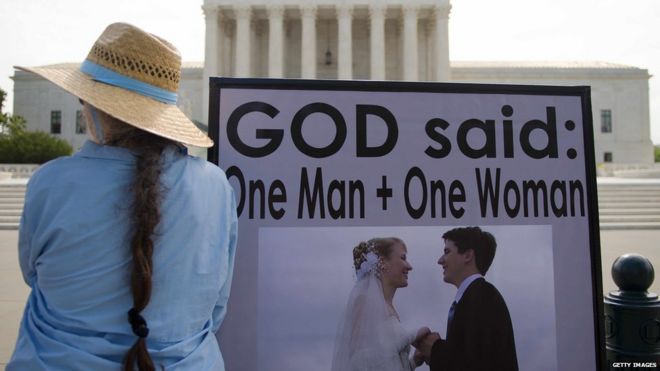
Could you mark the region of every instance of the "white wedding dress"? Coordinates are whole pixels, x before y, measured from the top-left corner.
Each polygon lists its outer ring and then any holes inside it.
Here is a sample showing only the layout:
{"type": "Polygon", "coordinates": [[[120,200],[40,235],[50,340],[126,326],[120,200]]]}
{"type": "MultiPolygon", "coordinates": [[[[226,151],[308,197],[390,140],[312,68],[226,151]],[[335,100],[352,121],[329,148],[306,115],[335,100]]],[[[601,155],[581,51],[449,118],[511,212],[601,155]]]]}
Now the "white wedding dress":
{"type": "Polygon", "coordinates": [[[339,325],[335,342],[333,359],[331,371],[412,371],[415,367],[413,361],[409,357],[411,345],[415,338],[417,331],[407,331],[401,324],[395,315],[391,314],[384,299],[381,281],[376,277],[374,272],[369,272],[363,277],[359,278],[351,292],[344,316],[339,325]]]}

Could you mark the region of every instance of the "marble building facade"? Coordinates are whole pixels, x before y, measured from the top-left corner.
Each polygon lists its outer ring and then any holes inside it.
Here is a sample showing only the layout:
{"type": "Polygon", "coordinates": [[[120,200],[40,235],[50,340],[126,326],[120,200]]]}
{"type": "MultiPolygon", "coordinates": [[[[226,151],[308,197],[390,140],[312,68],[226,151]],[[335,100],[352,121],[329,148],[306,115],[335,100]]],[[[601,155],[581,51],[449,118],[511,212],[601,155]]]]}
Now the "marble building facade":
{"type": "MultiPolygon", "coordinates": [[[[383,0],[377,1],[355,0],[268,0],[255,1],[205,0],[202,7],[206,23],[205,62],[185,62],[183,71],[178,104],[190,118],[202,124],[206,123],[208,108],[208,76],[340,79],[355,79],[559,85],[591,85],[596,162],[637,163],[653,163],[653,145],[650,139],[650,127],[648,81],[651,76],[645,69],[602,62],[478,62],[450,61],[448,28],[451,10],[450,0],[383,0]]],[[[46,81],[28,73],[17,71],[14,76],[14,113],[26,117],[29,128],[53,132],[53,120],[60,120],[59,135],[71,142],[77,149],[85,139],[77,122],[79,106],[76,99],[46,81]]]]}

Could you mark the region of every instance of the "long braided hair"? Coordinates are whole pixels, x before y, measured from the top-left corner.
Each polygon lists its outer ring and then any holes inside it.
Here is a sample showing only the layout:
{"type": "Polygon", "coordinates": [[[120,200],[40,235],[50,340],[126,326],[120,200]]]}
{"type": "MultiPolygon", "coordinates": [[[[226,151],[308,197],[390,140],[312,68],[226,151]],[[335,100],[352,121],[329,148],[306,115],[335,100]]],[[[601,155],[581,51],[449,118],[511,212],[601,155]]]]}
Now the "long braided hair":
{"type": "Polygon", "coordinates": [[[134,371],[136,366],[139,371],[154,371],[155,367],[147,348],[146,339],[149,332],[146,321],[140,314],[150,301],[152,288],[154,238],[155,230],[161,219],[160,205],[165,191],[160,183],[160,175],[162,170],[161,157],[165,148],[174,142],[128,125],[118,120],[112,118],[112,133],[108,133],[108,145],[123,147],[130,149],[136,156],[135,176],[131,186],[131,190],[134,197],[132,204],[130,218],[131,229],[130,246],[132,257],[132,267],[130,279],[131,290],[133,299],[133,306],[128,313],[128,319],[133,331],[138,337],[136,341],[126,354],[123,361],[122,371],[134,371]]]}

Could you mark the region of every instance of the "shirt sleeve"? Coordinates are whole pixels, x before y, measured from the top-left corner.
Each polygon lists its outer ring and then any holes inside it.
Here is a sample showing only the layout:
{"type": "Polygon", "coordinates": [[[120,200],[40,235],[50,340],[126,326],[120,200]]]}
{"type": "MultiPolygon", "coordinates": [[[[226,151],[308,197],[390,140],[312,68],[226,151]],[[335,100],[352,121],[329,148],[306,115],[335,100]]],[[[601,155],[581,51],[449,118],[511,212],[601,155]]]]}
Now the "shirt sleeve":
{"type": "Polygon", "coordinates": [[[35,263],[36,257],[36,252],[32,244],[34,230],[32,227],[34,221],[31,215],[34,216],[34,212],[32,209],[33,202],[31,202],[34,193],[30,183],[28,183],[24,201],[23,209],[19,225],[18,244],[18,248],[19,264],[22,272],[23,278],[27,285],[31,286],[33,281],[36,277],[35,263]]]}
{"type": "Polygon", "coordinates": [[[26,207],[22,214],[19,227],[18,246],[19,263],[25,283],[30,286],[36,275],[34,268],[34,263],[31,257],[31,237],[27,223],[27,219],[26,217],[27,211],[26,207]]]}
{"type": "Polygon", "coordinates": [[[227,303],[229,298],[232,281],[237,241],[238,224],[235,199],[232,187],[226,182],[226,186],[229,191],[228,196],[222,211],[228,223],[227,234],[227,250],[228,268],[226,278],[220,290],[218,298],[212,314],[213,322],[213,332],[217,332],[225,317],[227,309],[227,303]]]}

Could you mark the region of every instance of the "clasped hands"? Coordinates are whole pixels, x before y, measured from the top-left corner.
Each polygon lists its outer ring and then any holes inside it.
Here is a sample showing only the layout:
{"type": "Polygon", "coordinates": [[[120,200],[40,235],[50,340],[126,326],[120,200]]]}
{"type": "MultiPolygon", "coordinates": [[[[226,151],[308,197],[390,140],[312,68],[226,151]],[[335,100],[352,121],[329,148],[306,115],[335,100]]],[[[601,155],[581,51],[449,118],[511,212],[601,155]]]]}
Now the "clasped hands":
{"type": "Polygon", "coordinates": [[[416,349],[413,358],[414,362],[417,367],[421,365],[425,362],[428,363],[431,355],[431,351],[434,343],[441,338],[438,332],[433,332],[427,327],[421,327],[418,331],[416,335],[415,340],[411,343],[416,349]]]}

